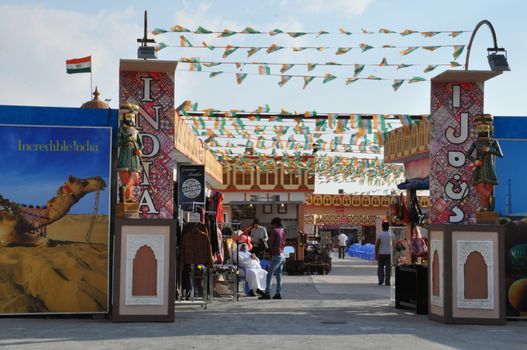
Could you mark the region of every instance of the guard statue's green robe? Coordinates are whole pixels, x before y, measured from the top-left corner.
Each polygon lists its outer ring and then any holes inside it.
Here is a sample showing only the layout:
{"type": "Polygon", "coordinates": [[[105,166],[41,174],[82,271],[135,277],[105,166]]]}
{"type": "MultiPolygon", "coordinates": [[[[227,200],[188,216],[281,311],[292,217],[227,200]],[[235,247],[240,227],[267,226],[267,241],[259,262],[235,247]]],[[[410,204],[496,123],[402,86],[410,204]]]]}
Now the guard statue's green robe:
{"type": "Polygon", "coordinates": [[[139,136],[139,132],[133,127],[126,126],[122,126],[119,131],[119,154],[118,158],[117,171],[140,172],[142,171],[142,167],[140,161],[140,156],[136,155],[136,150],[142,150],[143,147],[141,139],[139,136]]]}

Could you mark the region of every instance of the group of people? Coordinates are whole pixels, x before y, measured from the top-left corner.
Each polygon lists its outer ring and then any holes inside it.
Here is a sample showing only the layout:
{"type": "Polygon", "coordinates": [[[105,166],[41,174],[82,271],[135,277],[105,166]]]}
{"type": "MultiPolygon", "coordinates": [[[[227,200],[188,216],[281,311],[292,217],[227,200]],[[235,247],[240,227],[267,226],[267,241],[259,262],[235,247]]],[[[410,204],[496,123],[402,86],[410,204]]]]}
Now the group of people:
{"type": "Polygon", "coordinates": [[[282,272],[285,262],[285,256],[284,251],[286,236],[280,218],[277,217],[271,220],[272,231],[268,234],[266,228],[260,225],[256,219],[248,233],[250,240],[241,240],[238,246],[238,265],[245,271],[245,277],[250,289],[249,295],[254,296],[259,295],[259,299],[282,299],[282,272]],[[264,270],[260,264],[260,259],[266,250],[269,250],[271,257],[268,271],[264,270]],[[275,276],[277,285],[275,294],[271,297],[272,276],[275,276]],[[249,245],[252,240],[252,251],[249,245]]]}

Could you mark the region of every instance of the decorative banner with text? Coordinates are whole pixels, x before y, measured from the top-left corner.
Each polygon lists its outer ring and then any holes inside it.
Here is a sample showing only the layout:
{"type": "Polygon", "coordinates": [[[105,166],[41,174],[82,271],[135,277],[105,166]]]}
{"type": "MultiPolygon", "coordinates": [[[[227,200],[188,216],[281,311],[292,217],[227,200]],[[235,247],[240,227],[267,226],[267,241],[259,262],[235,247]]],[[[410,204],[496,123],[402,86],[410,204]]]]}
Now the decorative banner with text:
{"type": "Polygon", "coordinates": [[[174,74],[176,63],[149,61],[121,60],[120,67],[120,104],[127,102],[139,105],[139,115],[137,125],[144,146],[143,155],[144,172],[148,172],[148,176],[142,175],[142,183],[136,187],[134,195],[140,204],[140,215],[144,218],[152,219],[156,218],[169,219],[173,218],[174,127],[174,74]]]}

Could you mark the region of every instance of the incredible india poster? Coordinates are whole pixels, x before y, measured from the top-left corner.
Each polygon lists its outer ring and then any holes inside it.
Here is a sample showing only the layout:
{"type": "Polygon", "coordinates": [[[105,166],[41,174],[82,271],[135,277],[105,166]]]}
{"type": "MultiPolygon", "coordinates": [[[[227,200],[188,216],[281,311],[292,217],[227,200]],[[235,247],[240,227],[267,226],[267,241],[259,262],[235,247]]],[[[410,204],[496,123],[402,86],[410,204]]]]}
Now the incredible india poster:
{"type": "Polygon", "coordinates": [[[0,139],[3,145],[0,154],[0,197],[0,314],[49,313],[95,313],[108,311],[108,286],[109,266],[108,262],[109,228],[111,149],[111,128],[101,127],[18,126],[10,125],[0,125],[0,139]]]}

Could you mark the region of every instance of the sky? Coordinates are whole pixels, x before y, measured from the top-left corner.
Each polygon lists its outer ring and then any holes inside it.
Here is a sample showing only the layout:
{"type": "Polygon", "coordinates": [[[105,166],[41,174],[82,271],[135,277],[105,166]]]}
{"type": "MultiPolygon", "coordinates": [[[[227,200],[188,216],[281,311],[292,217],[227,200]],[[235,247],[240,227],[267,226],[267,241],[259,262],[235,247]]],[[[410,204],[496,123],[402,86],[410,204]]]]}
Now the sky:
{"type": "MultiPolygon", "coordinates": [[[[480,0],[459,1],[359,0],[178,1],[48,1],[0,0],[0,30],[3,34],[0,59],[0,104],[12,105],[65,106],[77,107],[90,98],[90,74],[66,75],[65,59],[91,55],[93,59],[93,85],[99,87],[102,99],[108,99],[112,108],[118,107],[118,60],[136,58],[137,44],[135,39],[143,36],[143,10],[149,10],[149,28],[168,28],[177,24],[193,29],[202,26],[211,30],[240,30],[249,26],[262,31],[278,28],[287,31],[321,31],[338,32],[339,27],[357,33],[363,28],[374,31],[384,27],[399,32],[408,28],[419,31],[472,30],[481,19],[490,20],[496,29],[498,45],[506,48],[511,70],[485,84],[485,112],[497,115],[526,115],[524,83],[527,69],[524,65],[527,57],[527,28],[523,25],[527,2],[519,0],[486,1],[480,0]]],[[[233,74],[223,74],[211,79],[206,73],[185,72],[188,66],[180,64],[176,72],[176,106],[187,100],[199,103],[200,108],[252,110],[268,103],[272,110],[305,111],[352,113],[428,114],[430,110],[430,81],[404,85],[395,93],[391,87],[392,81],[359,81],[347,86],[341,78],[325,84],[318,78],[303,90],[301,79],[293,79],[282,87],[277,86],[278,77],[251,75],[239,86],[233,74]]],[[[226,39],[210,36],[186,35],[195,45],[205,41],[214,45],[268,46],[274,43],[284,46],[355,46],[362,43],[378,46],[389,44],[400,46],[468,44],[469,34],[464,34],[454,39],[443,34],[428,39],[415,34],[407,37],[396,35],[328,35],[317,38],[310,36],[291,38],[287,36],[234,36],[226,39]]],[[[334,61],[345,63],[379,63],[384,56],[391,63],[415,63],[424,64],[447,63],[452,60],[452,48],[441,48],[432,53],[420,50],[403,57],[394,49],[373,49],[361,54],[357,48],[344,55],[334,56],[335,50],[294,52],[284,49],[272,54],[261,52],[248,59],[243,49],[224,60],[287,63],[312,63],[334,61]]],[[[478,31],[471,54],[470,69],[488,69],[486,48],[492,46],[490,31],[485,27],[478,31]]],[[[159,59],[168,60],[191,57],[220,61],[223,50],[169,48],[159,51],[159,59]]],[[[399,69],[382,67],[369,67],[363,73],[395,79],[418,75],[429,79],[446,68],[440,67],[427,74],[422,73],[422,67],[399,69]]],[[[311,74],[322,75],[328,72],[340,77],[353,76],[352,67],[319,67],[311,74]]],[[[168,33],[154,37],[157,41],[178,45],[179,33],[168,33]]],[[[291,68],[291,74],[307,74],[305,66],[291,68]]],[[[457,62],[464,63],[466,50],[457,62]]],[[[320,192],[336,191],[334,186],[320,192]]],[[[234,72],[234,66],[221,69],[234,72]]]]}

